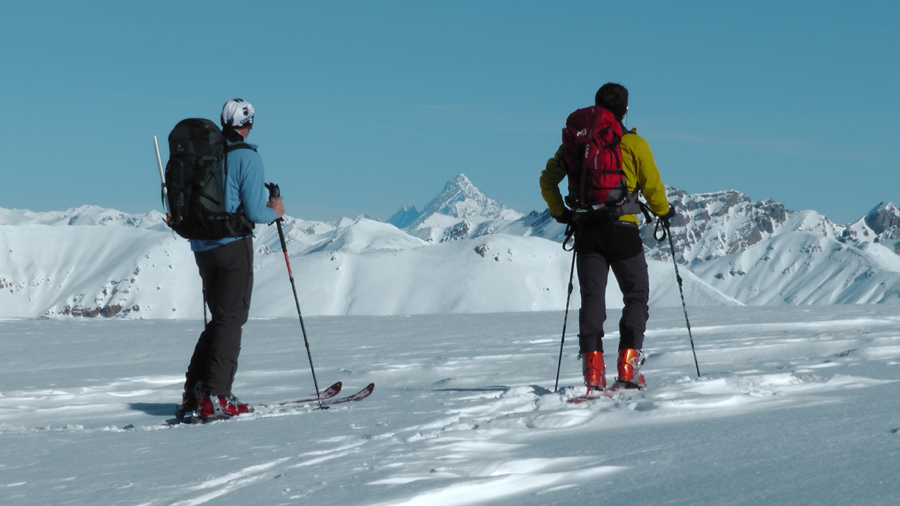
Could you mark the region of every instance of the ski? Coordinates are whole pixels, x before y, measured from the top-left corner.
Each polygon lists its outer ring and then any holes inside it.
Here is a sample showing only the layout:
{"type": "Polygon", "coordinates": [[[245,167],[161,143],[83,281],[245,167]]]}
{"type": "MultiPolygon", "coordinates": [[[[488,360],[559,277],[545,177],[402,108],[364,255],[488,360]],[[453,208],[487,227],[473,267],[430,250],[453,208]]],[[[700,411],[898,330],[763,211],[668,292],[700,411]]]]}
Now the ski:
{"type": "Polygon", "coordinates": [[[322,401],[322,405],[332,405],[358,401],[366,398],[371,395],[374,389],[374,383],[371,383],[356,393],[347,396],[327,399],[322,401]]]}
{"type": "Polygon", "coordinates": [[[585,394],[566,399],[567,404],[583,404],[595,401],[601,399],[611,399],[620,397],[629,392],[634,393],[645,390],[645,388],[639,388],[628,386],[624,384],[616,382],[610,388],[599,390],[590,390],[585,394]]]}
{"type": "MultiPolygon", "coordinates": [[[[337,382],[320,393],[319,397],[314,396],[298,399],[273,403],[255,404],[250,404],[251,409],[250,413],[257,411],[272,411],[287,406],[297,406],[306,405],[315,406],[321,403],[322,407],[326,409],[331,406],[345,403],[358,401],[366,398],[371,395],[374,390],[374,383],[369,384],[358,392],[342,397],[336,397],[342,388],[342,382],[337,382]]],[[[211,422],[229,420],[243,415],[235,415],[234,417],[206,421],[189,417],[182,419],[173,418],[162,423],[163,426],[170,426],[182,424],[203,424],[211,422]]]]}
{"type": "Polygon", "coordinates": [[[254,409],[259,408],[272,408],[294,404],[304,404],[317,401],[318,399],[325,400],[334,397],[342,390],[342,382],[338,381],[321,392],[318,397],[314,396],[291,400],[272,403],[265,403],[254,405],[252,405],[254,409]]]}
{"type": "MultiPolygon", "coordinates": [[[[339,381],[321,394],[321,405],[327,406],[362,400],[371,395],[374,389],[374,383],[371,383],[356,393],[341,397],[335,397],[342,387],[339,381]]],[[[259,409],[269,409],[302,404],[317,405],[319,400],[315,397],[309,397],[309,398],[265,404],[259,404],[251,405],[254,410],[259,409]]]]}
{"type": "Polygon", "coordinates": [[[574,397],[566,400],[567,403],[575,405],[589,403],[600,399],[613,398],[620,392],[615,392],[607,390],[603,390],[601,391],[595,391],[574,397]]]}

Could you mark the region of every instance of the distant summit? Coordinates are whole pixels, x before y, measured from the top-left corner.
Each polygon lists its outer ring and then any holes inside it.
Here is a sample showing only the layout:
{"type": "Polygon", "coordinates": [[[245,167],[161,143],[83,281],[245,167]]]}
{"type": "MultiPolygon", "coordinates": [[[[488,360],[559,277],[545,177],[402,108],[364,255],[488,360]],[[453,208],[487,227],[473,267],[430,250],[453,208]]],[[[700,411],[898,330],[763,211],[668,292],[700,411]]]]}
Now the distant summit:
{"type": "Polygon", "coordinates": [[[488,197],[475,186],[463,173],[447,182],[441,192],[425,206],[424,210],[420,213],[413,207],[404,207],[387,221],[415,236],[431,242],[443,242],[451,240],[458,240],[491,233],[497,229],[499,224],[503,224],[520,219],[522,214],[510,209],[500,202],[488,197]]]}
{"type": "Polygon", "coordinates": [[[900,210],[892,202],[881,202],[862,218],[845,229],[841,237],[841,242],[856,243],[868,243],[879,244],[900,255],[900,210]]]}
{"type": "Polygon", "coordinates": [[[460,219],[494,219],[502,217],[503,211],[507,209],[503,204],[488,197],[483,193],[463,174],[459,174],[456,178],[447,182],[440,194],[427,204],[422,214],[423,218],[435,214],[440,214],[460,219]]]}

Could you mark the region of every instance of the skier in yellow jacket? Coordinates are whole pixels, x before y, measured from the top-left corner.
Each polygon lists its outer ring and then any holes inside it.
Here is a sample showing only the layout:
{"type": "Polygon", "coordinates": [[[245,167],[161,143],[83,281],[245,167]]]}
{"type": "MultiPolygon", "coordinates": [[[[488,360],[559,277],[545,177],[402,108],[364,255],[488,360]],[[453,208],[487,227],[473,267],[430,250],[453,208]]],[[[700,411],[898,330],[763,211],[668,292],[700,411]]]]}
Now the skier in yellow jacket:
{"type": "MultiPolygon", "coordinates": [[[[582,305],[579,312],[579,346],[585,383],[589,388],[602,389],[606,386],[602,339],[604,335],[603,324],[606,318],[605,294],[609,269],[613,271],[623,295],[624,305],[620,321],[616,380],[619,387],[642,388],[645,382],[639,368],[643,363],[642,347],[649,313],[649,276],[638,226],[639,222],[635,201],[620,217],[617,212],[611,217],[610,210],[596,211],[573,210],[566,207],[558,185],[568,176],[561,146],[555,156],[549,160],[540,178],[541,192],[552,217],[561,223],[574,225],[575,250],[582,305]]],[[[643,194],[651,211],[665,221],[675,215],[667,200],[659,172],[647,141],[636,134],[636,129],[627,132],[623,125],[620,147],[627,188],[636,201],[637,191],[643,194]]],[[[611,112],[620,125],[628,109],[628,91],[620,84],[608,83],[599,88],[594,104],[611,112]]]]}

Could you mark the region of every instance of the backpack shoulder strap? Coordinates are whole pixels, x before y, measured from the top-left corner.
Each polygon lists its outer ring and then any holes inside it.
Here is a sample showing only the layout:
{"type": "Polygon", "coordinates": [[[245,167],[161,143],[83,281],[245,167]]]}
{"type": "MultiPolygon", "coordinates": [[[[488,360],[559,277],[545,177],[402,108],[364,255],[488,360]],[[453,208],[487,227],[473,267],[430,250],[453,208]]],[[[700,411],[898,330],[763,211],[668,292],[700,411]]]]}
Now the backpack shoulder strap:
{"type": "Polygon", "coordinates": [[[225,149],[225,153],[240,149],[249,149],[255,151],[257,149],[247,143],[241,142],[236,143],[228,144],[225,149]]]}
{"type": "Polygon", "coordinates": [[[256,152],[256,149],[252,146],[244,142],[237,142],[230,144],[226,144],[224,151],[223,169],[224,171],[224,179],[227,179],[228,173],[228,153],[240,149],[249,149],[256,152]]]}
{"type": "Polygon", "coordinates": [[[226,141],[226,145],[224,150],[223,165],[222,163],[223,171],[223,186],[228,177],[228,153],[240,149],[249,149],[256,152],[256,149],[252,146],[244,142],[239,142],[228,144],[226,141]]]}

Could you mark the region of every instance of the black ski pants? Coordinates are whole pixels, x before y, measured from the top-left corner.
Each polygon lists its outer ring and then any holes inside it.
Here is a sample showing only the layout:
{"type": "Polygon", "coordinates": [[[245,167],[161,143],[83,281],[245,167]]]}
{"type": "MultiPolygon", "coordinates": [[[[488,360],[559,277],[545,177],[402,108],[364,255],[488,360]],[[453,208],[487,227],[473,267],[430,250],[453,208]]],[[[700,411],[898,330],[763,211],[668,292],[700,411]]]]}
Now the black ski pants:
{"type": "Polygon", "coordinates": [[[241,347],[242,325],[248,320],[253,283],[253,253],[252,238],[246,237],[207,251],[195,252],[195,258],[203,284],[206,300],[211,316],[195,347],[187,373],[187,386],[191,389],[197,380],[202,381],[204,389],[209,391],[211,395],[230,395],[241,347]]]}
{"type": "Polygon", "coordinates": [[[576,259],[582,304],[579,313],[579,333],[580,353],[603,351],[602,339],[604,335],[603,326],[606,319],[606,292],[609,269],[613,272],[623,296],[624,306],[619,323],[620,336],[618,349],[642,349],[646,325],[649,315],[649,274],[639,230],[636,224],[618,221],[599,225],[582,225],[575,233],[576,259]]]}

